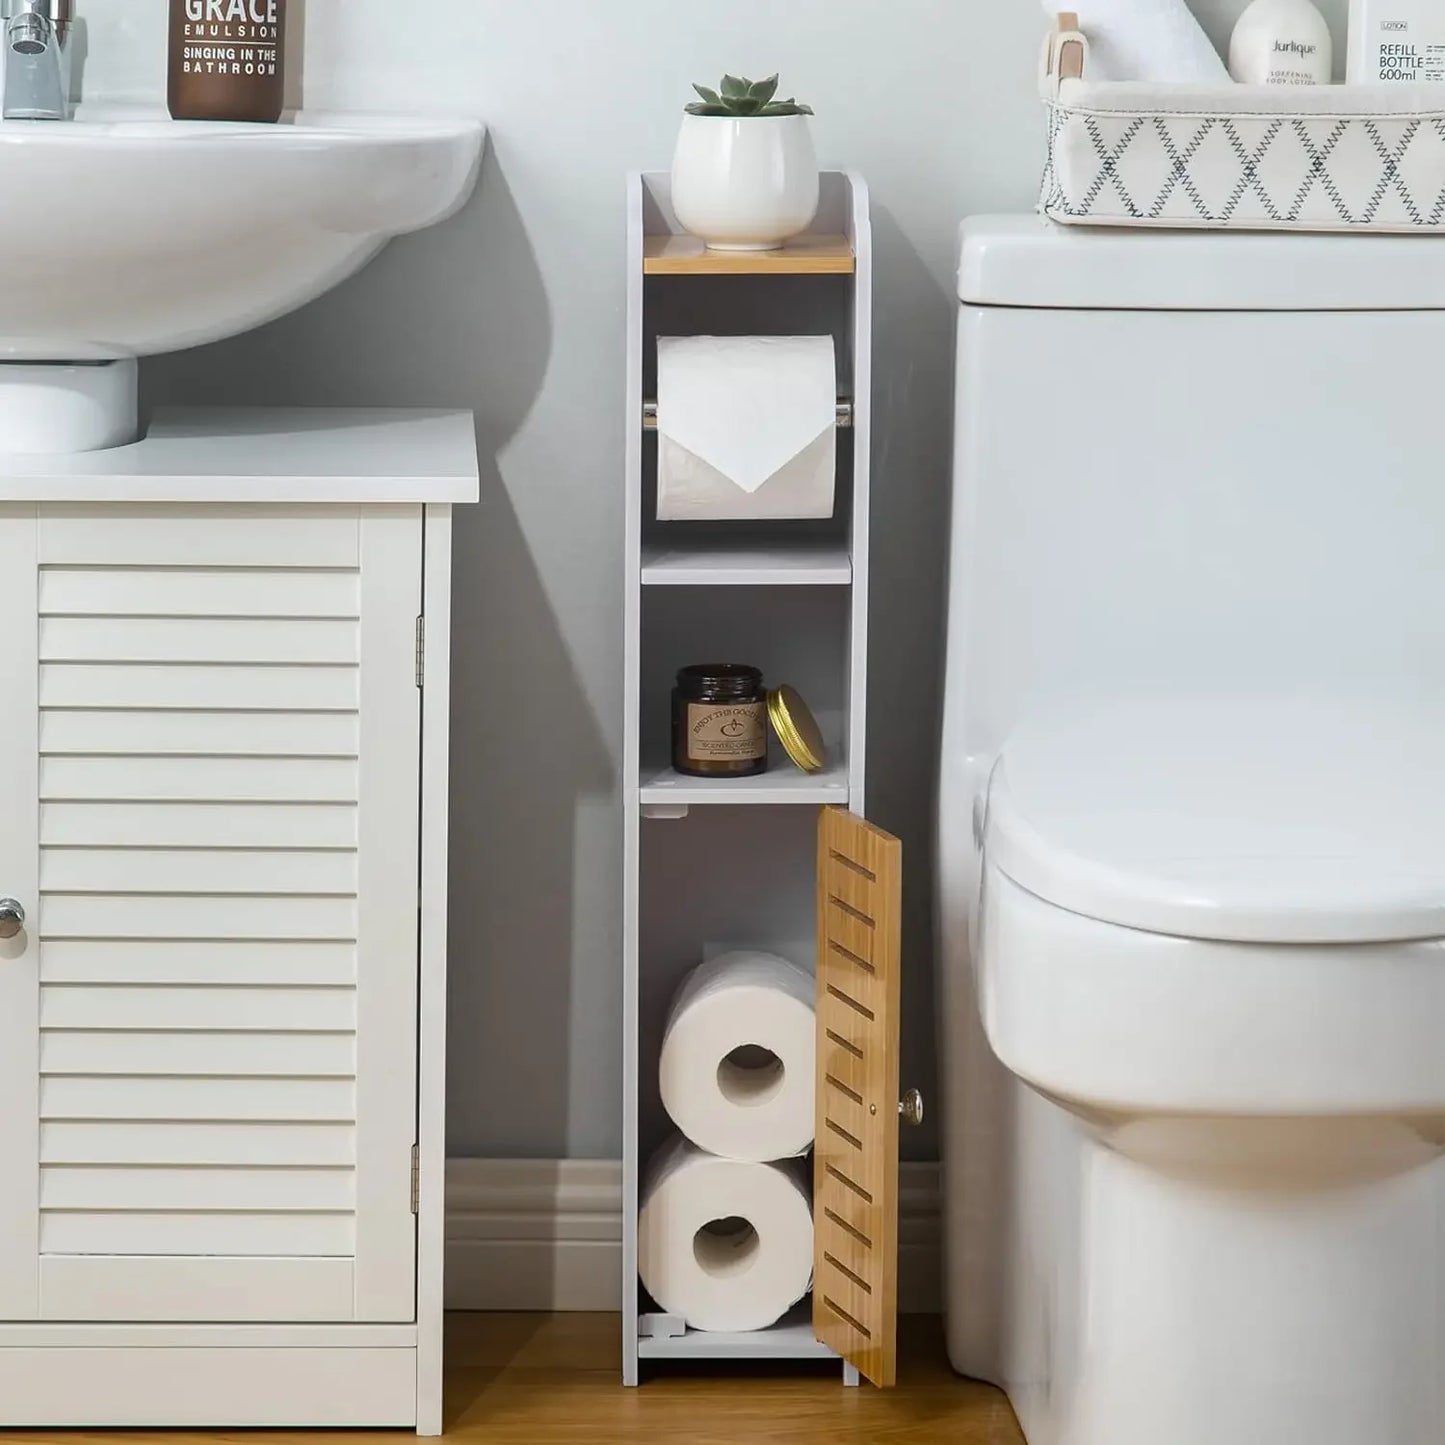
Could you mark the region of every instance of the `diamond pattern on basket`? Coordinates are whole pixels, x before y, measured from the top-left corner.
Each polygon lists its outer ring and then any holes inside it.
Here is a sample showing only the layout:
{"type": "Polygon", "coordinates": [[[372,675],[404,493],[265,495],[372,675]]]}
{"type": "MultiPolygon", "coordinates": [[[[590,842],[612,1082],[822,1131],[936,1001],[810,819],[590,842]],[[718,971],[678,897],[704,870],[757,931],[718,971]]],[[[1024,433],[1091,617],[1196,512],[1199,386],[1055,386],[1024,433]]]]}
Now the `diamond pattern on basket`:
{"type": "Polygon", "coordinates": [[[1445,116],[1358,117],[1143,113],[1078,110],[1056,104],[1050,107],[1049,145],[1040,209],[1055,219],[1082,223],[1281,228],[1428,230],[1445,228],[1445,116]]]}

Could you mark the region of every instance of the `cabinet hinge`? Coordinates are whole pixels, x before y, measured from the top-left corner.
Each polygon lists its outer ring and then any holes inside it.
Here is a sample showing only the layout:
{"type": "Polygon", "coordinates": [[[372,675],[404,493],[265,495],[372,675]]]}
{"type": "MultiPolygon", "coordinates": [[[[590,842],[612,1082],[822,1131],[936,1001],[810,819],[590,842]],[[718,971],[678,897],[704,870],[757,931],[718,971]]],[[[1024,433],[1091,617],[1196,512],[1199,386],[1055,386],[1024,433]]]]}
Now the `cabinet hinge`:
{"type": "Polygon", "coordinates": [[[416,666],[416,685],[419,690],[425,687],[425,616],[418,616],[416,622],[416,652],[415,656],[416,666]]]}
{"type": "Polygon", "coordinates": [[[411,1212],[415,1215],[419,1215],[420,1193],[420,1154],[419,1145],[413,1145],[411,1153],[411,1182],[410,1186],[411,1212]]]}

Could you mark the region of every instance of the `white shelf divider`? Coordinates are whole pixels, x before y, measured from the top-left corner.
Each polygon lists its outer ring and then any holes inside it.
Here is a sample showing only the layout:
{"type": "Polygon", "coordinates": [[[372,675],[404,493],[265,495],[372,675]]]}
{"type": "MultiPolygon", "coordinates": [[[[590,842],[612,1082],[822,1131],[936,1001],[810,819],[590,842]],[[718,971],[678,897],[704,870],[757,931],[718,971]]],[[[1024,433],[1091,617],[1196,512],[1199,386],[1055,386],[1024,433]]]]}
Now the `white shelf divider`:
{"type": "Polygon", "coordinates": [[[643,586],[846,586],[852,583],[852,561],[847,544],[824,542],[769,545],[752,540],[738,543],[714,543],[696,548],[652,546],[643,549],[642,582],[643,586]]]}
{"type": "MultiPolygon", "coordinates": [[[[623,1383],[638,1385],[641,1361],[838,1359],[813,1333],[809,1300],[767,1331],[653,1337],[641,1328],[642,1294],[637,1270],[640,1176],[659,1126],[655,1086],[643,1080],[658,1064],[644,1049],[643,1019],[655,1021],[696,941],[679,909],[695,905],[676,896],[680,868],[687,879],[692,833],[763,860],[754,875],[764,894],[774,886],[773,858],[785,866],[784,896],[765,901],[750,919],[748,897],[727,895],[726,871],[710,866],[696,884],[729,929],[811,931],[814,888],[813,819],[798,810],[829,804],[864,812],[868,635],[873,251],[867,186],[856,172],[826,172],[816,228],[837,264],[799,269],[735,264],[682,244],[666,173],[634,174],[629,183],[625,550],[623,1074],[624,1084],[623,1383]],[[649,517],[651,447],[644,429],[645,398],[652,392],[655,337],[681,320],[728,335],[742,330],[835,336],[841,387],[853,407],[849,443],[839,448],[839,515],[819,526],[761,522],[733,535],[649,517]],[[711,629],[706,642],[730,637],[732,615],[747,618],[736,634],[760,649],[756,662],[780,638],[800,645],[775,647],[775,683],[801,660],[821,685],[814,702],[830,739],[830,762],[823,774],[807,775],[776,753],[773,769],[760,777],[721,781],[680,776],[654,751],[666,721],[664,673],[706,657],[650,655],[660,637],[674,647],[684,617],[711,629]],[[794,633],[777,588],[846,588],[846,607],[798,606],[804,630],[794,633]],[[719,588],[715,612],[706,594],[683,607],[669,590],[719,588]],[[674,875],[648,893],[643,860],[674,875]],[[656,266],[662,254],[691,257],[687,266],[656,266]],[[677,848],[648,832],[678,828],[677,848]],[[745,835],[738,831],[738,806],[747,807],[745,835]],[[686,822],[695,807],[709,812],[686,822]]],[[[858,1372],[844,1364],[842,1380],[856,1385],[858,1372]]]]}
{"type": "Polygon", "coordinates": [[[701,1360],[726,1360],[731,1359],[828,1360],[836,1358],[833,1351],[816,1339],[812,1329],[810,1308],[805,1304],[792,1311],[778,1324],[765,1330],[752,1332],[705,1332],[690,1330],[679,1336],[640,1339],[640,1354],[646,1359],[701,1360]]]}
{"type": "Polygon", "coordinates": [[[676,806],[719,805],[737,806],[762,805],[847,805],[849,801],[848,777],[845,763],[837,763],[820,773],[809,775],[785,762],[763,775],[737,780],[702,779],[681,774],[666,766],[643,770],[639,799],[643,807],[662,805],[676,806]]]}

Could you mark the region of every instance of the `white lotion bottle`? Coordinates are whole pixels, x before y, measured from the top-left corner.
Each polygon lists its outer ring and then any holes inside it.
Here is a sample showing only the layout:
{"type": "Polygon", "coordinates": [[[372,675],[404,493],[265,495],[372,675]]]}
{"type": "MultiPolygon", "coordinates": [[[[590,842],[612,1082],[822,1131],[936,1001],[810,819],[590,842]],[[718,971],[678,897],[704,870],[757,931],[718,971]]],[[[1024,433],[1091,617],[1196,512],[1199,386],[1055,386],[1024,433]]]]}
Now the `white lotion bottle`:
{"type": "Polygon", "coordinates": [[[1351,0],[1347,78],[1350,84],[1396,82],[1445,83],[1445,6],[1438,0],[1351,0]]]}
{"type": "Polygon", "coordinates": [[[1254,0],[1235,26],[1230,45],[1229,72],[1236,82],[1252,85],[1313,85],[1330,83],[1333,69],[1333,40],[1329,25],[1311,0],[1254,0]]]}

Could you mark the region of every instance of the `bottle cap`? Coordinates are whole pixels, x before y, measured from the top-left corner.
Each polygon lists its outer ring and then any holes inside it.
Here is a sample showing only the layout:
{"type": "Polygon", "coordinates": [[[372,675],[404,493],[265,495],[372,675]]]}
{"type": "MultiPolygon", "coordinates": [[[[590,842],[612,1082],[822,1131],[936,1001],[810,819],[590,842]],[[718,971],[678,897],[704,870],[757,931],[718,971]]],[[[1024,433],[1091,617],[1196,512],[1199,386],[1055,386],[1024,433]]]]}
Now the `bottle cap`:
{"type": "Polygon", "coordinates": [[[782,686],[770,692],[768,704],[770,721],[778,738],[791,760],[803,771],[814,775],[827,767],[827,749],[820,729],[809,707],[796,690],[789,686],[782,686]]]}

